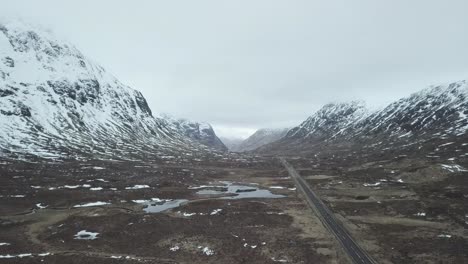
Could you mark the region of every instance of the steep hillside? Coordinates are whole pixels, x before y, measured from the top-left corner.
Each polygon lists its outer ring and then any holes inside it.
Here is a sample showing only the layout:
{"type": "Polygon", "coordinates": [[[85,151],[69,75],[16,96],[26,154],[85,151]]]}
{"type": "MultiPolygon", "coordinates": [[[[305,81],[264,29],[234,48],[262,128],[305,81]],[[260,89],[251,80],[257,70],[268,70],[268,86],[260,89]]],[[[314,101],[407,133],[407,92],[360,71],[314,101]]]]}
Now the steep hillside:
{"type": "Polygon", "coordinates": [[[361,103],[330,104],[325,106],[299,126],[292,129],[283,139],[260,148],[260,152],[271,153],[300,153],[314,155],[325,152],[337,153],[349,151],[356,153],[371,153],[385,155],[392,153],[396,155],[418,155],[422,153],[431,156],[438,157],[441,151],[449,155],[450,151],[455,151],[464,158],[468,152],[465,142],[468,125],[468,86],[466,80],[449,84],[431,87],[397,101],[378,111],[372,112],[365,110],[361,103]]]}
{"type": "Polygon", "coordinates": [[[123,84],[101,67],[86,57],[71,44],[57,39],[51,33],[17,21],[0,24],[0,155],[34,155],[44,157],[78,157],[84,155],[118,157],[127,157],[146,155],[157,155],[170,150],[199,148],[200,146],[175,129],[169,121],[153,115],[145,99],[141,93],[123,84]]]}
{"type": "Polygon", "coordinates": [[[354,101],[347,103],[337,103],[327,104],[297,127],[292,128],[285,137],[286,138],[294,139],[295,138],[299,139],[303,138],[308,139],[316,139],[318,140],[332,137],[345,131],[356,123],[366,118],[368,113],[364,103],[359,101],[354,101]]]}
{"type": "Polygon", "coordinates": [[[164,117],[170,124],[172,128],[187,137],[204,145],[219,151],[227,151],[228,149],[224,144],[217,136],[211,125],[205,122],[196,122],[185,119],[179,119],[172,117],[168,115],[164,115],[164,117]]]}

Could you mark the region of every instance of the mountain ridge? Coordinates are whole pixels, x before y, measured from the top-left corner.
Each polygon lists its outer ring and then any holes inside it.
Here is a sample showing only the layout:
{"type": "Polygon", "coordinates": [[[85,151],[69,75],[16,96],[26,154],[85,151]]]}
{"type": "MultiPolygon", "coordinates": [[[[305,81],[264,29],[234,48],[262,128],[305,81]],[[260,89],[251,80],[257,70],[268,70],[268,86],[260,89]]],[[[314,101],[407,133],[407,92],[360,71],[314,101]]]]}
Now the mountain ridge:
{"type": "Polygon", "coordinates": [[[468,126],[468,83],[463,80],[443,85],[431,86],[391,103],[385,107],[375,111],[369,111],[360,103],[353,102],[334,104],[327,104],[298,126],[294,128],[282,139],[259,148],[259,152],[268,153],[291,153],[295,151],[306,154],[310,154],[327,151],[341,151],[349,150],[362,151],[372,149],[380,152],[391,151],[408,151],[433,153],[436,145],[443,141],[451,140],[456,141],[461,140],[465,137],[468,126]]]}
{"type": "Polygon", "coordinates": [[[210,151],[207,147],[188,137],[181,131],[176,130],[171,122],[153,114],[143,94],[122,83],[102,67],[86,57],[71,44],[58,39],[49,32],[42,31],[18,20],[0,24],[0,120],[0,155],[29,155],[53,158],[87,156],[118,157],[122,158],[145,155],[163,155],[161,151],[166,152],[197,150],[210,151]]]}

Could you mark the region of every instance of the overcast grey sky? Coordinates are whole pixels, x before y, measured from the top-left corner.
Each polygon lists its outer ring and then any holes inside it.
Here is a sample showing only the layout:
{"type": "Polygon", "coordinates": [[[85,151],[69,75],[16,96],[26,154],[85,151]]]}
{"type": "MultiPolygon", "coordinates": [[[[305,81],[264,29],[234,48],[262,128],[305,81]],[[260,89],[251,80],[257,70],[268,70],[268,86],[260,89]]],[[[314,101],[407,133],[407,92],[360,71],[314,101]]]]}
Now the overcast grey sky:
{"type": "Polygon", "coordinates": [[[362,99],[374,106],[381,105],[433,84],[464,79],[468,76],[468,0],[303,0],[247,0],[243,1],[201,0],[174,1],[64,0],[16,0],[2,2],[0,15],[10,17],[18,16],[50,28],[76,45],[82,52],[102,65],[122,81],[143,92],[153,111],[169,113],[178,116],[211,123],[222,136],[246,136],[256,128],[290,126],[298,124],[323,105],[331,101],[362,99]]]}

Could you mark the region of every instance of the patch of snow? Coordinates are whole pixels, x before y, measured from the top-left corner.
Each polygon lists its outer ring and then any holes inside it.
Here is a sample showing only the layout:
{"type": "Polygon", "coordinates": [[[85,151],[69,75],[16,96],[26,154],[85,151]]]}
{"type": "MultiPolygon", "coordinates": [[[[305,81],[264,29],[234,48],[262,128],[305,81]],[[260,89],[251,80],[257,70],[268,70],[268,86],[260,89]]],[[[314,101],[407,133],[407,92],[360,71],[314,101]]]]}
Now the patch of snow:
{"type": "Polygon", "coordinates": [[[94,202],[78,205],[72,206],[75,208],[87,207],[100,206],[107,205],[111,203],[99,201],[98,202],[94,202]]]}
{"type": "Polygon", "coordinates": [[[215,215],[219,214],[222,210],[223,209],[217,209],[213,210],[210,214],[211,215],[215,215]]]}
{"type": "Polygon", "coordinates": [[[453,235],[445,234],[441,234],[436,237],[443,238],[451,238],[452,236],[453,235]]]}
{"type": "Polygon", "coordinates": [[[183,216],[188,217],[198,214],[196,213],[188,213],[185,212],[181,213],[183,216]]]}
{"type": "Polygon", "coordinates": [[[65,185],[64,188],[71,189],[75,189],[81,187],[80,185],[65,185]]]}
{"type": "Polygon", "coordinates": [[[153,200],[146,200],[141,199],[137,200],[132,200],[132,202],[141,204],[148,203],[149,203],[153,200]]]}
{"type": "Polygon", "coordinates": [[[132,187],[125,187],[126,190],[130,190],[141,189],[150,188],[150,186],[148,185],[135,185],[132,187]]]}
{"type": "Polygon", "coordinates": [[[42,205],[42,203],[37,203],[36,206],[40,209],[44,209],[48,207],[47,205],[42,205]]]}
{"type": "Polygon", "coordinates": [[[375,187],[381,185],[381,182],[379,182],[375,183],[371,184],[373,183],[364,183],[363,186],[368,187],[375,187]]]}
{"type": "Polygon", "coordinates": [[[442,147],[454,144],[456,142],[447,142],[449,143],[442,144],[437,147],[442,147]]]}
{"type": "Polygon", "coordinates": [[[211,249],[207,247],[204,247],[202,250],[203,253],[208,256],[214,255],[214,250],[211,249]]]}
{"type": "Polygon", "coordinates": [[[441,163],[441,167],[444,169],[449,171],[450,172],[464,172],[468,171],[468,170],[467,170],[463,167],[459,165],[455,164],[450,165],[442,164],[441,163]]]}
{"type": "Polygon", "coordinates": [[[35,254],[31,253],[24,253],[13,255],[8,254],[6,255],[0,255],[0,259],[6,259],[19,258],[32,257],[36,256],[43,257],[47,256],[52,255],[51,253],[47,252],[45,253],[39,253],[35,254]]]}
{"type": "Polygon", "coordinates": [[[107,182],[105,183],[110,182],[101,178],[94,180],[96,181],[107,182]]]}
{"type": "Polygon", "coordinates": [[[171,251],[174,252],[179,250],[180,248],[180,247],[176,245],[177,246],[174,246],[168,249],[171,251]]]}
{"type": "Polygon", "coordinates": [[[275,262],[285,263],[289,261],[286,259],[277,259],[274,257],[272,257],[271,260],[275,262]]]}
{"type": "Polygon", "coordinates": [[[74,239],[83,240],[95,240],[99,234],[100,233],[94,232],[90,232],[85,230],[81,230],[76,234],[74,239]]]}

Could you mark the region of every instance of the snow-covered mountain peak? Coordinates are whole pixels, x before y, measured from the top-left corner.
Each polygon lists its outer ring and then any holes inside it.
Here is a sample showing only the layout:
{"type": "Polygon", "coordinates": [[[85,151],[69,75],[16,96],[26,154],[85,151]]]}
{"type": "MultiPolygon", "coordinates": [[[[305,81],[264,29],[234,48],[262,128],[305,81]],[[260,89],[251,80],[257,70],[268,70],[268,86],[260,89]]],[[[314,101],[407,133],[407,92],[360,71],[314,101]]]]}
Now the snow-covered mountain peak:
{"type": "Polygon", "coordinates": [[[123,84],[99,65],[87,58],[72,45],[53,36],[50,32],[35,28],[23,22],[14,21],[0,24],[0,150],[9,153],[25,153],[43,156],[62,156],[66,153],[89,153],[99,155],[113,155],[117,152],[124,153],[157,153],[157,149],[199,146],[195,142],[170,125],[168,121],[158,117],[154,117],[142,93],[123,84]]]}
{"type": "Polygon", "coordinates": [[[362,101],[350,101],[352,102],[334,103],[327,104],[320,109],[306,120],[300,125],[290,130],[286,136],[287,137],[302,137],[332,135],[339,133],[356,122],[368,116],[369,112],[366,107],[365,103],[362,101]]]}
{"type": "Polygon", "coordinates": [[[222,151],[226,151],[227,147],[223,143],[217,136],[214,130],[210,124],[206,122],[198,122],[190,120],[183,118],[176,118],[169,114],[165,113],[161,115],[164,119],[168,121],[169,126],[174,129],[178,131],[187,137],[218,150],[222,151]]]}
{"type": "Polygon", "coordinates": [[[432,86],[398,100],[381,109],[374,111],[368,111],[360,102],[355,102],[340,104],[328,104],[306,120],[299,126],[291,129],[285,137],[279,141],[263,148],[263,151],[276,151],[280,150],[313,152],[331,148],[342,149],[355,148],[360,151],[366,151],[370,149],[375,149],[381,152],[405,149],[411,149],[411,153],[428,150],[435,144],[434,152],[438,150],[437,144],[442,145],[444,141],[455,142],[459,141],[464,142],[467,134],[468,126],[468,81],[459,81],[442,85],[432,86]]]}
{"type": "Polygon", "coordinates": [[[465,81],[459,81],[448,84],[429,87],[391,104],[385,108],[373,114],[369,119],[368,124],[372,124],[371,132],[376,131],[388,130],[394,133],[421,132],[423,133],[429,130],[440,129],[445,130],[445,132],[457,134],[465,132],[467,124],[468,108],[468,83],[465,81]]]}

